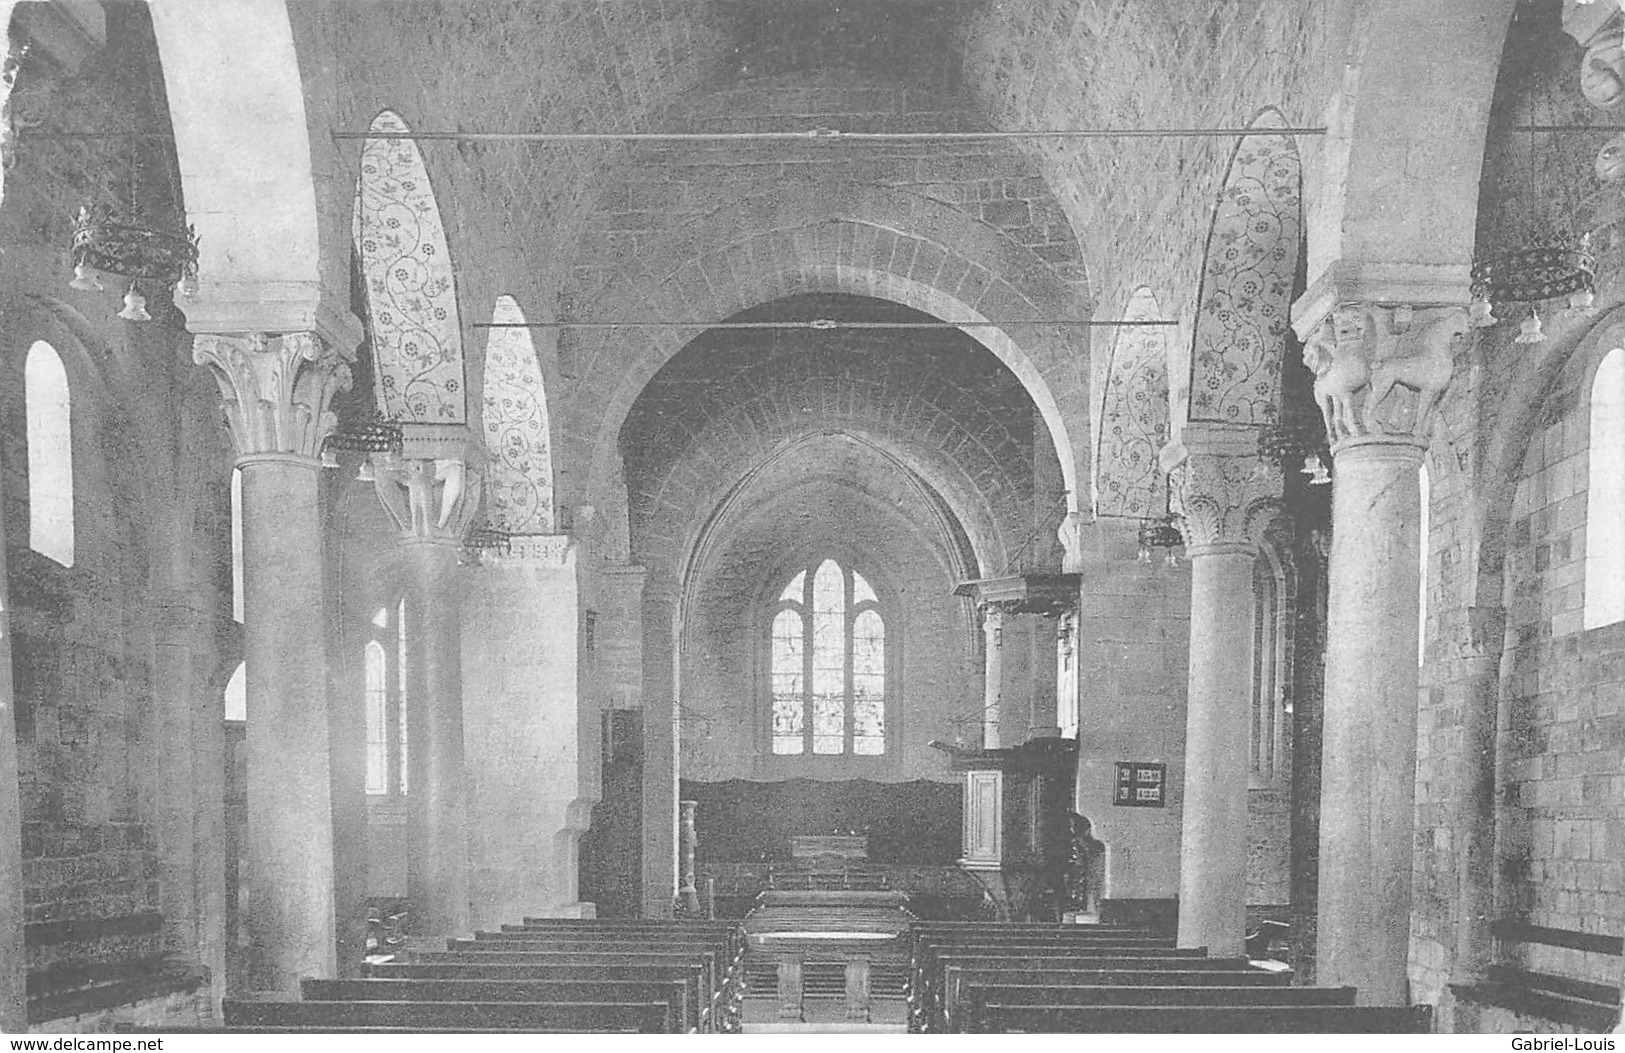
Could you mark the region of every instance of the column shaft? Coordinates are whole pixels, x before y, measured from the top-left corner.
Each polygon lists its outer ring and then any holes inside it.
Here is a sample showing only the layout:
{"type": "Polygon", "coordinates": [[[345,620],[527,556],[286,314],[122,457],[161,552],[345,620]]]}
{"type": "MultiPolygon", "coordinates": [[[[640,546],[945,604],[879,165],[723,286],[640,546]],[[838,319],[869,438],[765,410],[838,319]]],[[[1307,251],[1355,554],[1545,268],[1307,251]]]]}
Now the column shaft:
{"type": "Polygon", "coordinates": [[[1251,544],[1219,544],[1191,551],[1191,615],[1178,934],[1180,946],[1205,946],[1218,957],[1241,955],[1244,947],[1248,837],[1248,713],[1252,684],[1250,657],[1253,616],[1251,600],[1255,550],[1251,544]]]}
{"type": "Polygon", "coordinates": [[[417,917],[412,921],[415,936],[463,935],[470,931],[468,818],[466,808],[460,620],[456,579],[460,552],[454,545],[438,541],[415,540],[402,542],[410,593],[407,665],[410,743],[408,888],[417,917]]]}
{"type": "Polygon", "coordinates": [[[983,749],[1001,748],[1002,688],[1003,665],[1002,658],[1004,611],[994,607],[987,607],[984,614],[985,656],[983,726],[983,749]]]}
{"type": "Polygon", "coordinates": [[[297,997],[300,978],[332,976],[336,965],[327,691],[323,607],[323,578],[317,461],[297,455],[267,454],[241,458],[245,570],[245,642],[248,712],[248,813],[247,866],[242,911],[253,944],[249,988],[297,997]]]}
{"type": "Polygon", "coordinates": [[[1317,983],[1357,986],[1360,1004],[1406,1004],[1408,966],[1418,686],[1419,482],[1420,444],[1402,440],[1352,440],[1336,449],[1324,715],[1324,754],[1317,937],[1317,983]]]}

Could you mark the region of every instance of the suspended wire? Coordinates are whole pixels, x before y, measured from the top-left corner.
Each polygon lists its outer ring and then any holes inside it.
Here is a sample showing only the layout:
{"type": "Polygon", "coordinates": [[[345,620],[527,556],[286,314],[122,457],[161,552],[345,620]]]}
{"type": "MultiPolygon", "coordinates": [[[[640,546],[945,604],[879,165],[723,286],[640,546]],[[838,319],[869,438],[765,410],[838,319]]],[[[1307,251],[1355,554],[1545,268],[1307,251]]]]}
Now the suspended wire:
{"type": "Polygon", "coordinates": [[[1238,138],[1250,136],[1324,135],[1328,129],[1321,127],[1222,127],[1218,128],[1066,129],[963,131],[854,132],[831,128],[785,131],[709,132],[494,132],[414,131],[401,132],[335,131],[330,134],[336,140],[399,139],[423,141],[492,142],[674,142],[809,141],[816,142],[849,141],[919,142],[930,141],[978,141],[1016,139],[1214,138],[1238,138]]]}
{"type": "Polygon", "coordinates": [[[980,328],[1008,328],[1024,326],[1094,327],[1171,327],[1179,325],[1176,320],[1155,320],[1029,319],[1005,321],[871,321],[816,319],[804,321],[734,321],[716,322],[685,320],[626,320],[587,322],[539,321],[509,322],[475,322],[473,329],[533,328],[576,330],[580,329],[651,328],[806,330],[924,330],[980,328]]]}

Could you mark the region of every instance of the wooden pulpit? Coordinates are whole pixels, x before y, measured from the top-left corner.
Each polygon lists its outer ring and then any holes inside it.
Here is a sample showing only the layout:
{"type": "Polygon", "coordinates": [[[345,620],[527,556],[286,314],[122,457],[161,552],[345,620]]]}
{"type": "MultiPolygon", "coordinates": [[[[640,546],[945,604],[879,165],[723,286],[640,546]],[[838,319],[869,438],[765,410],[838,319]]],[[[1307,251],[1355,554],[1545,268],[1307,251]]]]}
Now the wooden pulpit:
{"type": "Polygon", "coordinates": [[[951,749],[951,770],[961,775],[963,788],[962,854],[957,864],[983,884],[1002,921],[1057,920],[1064,894],[1066,868],[1070,850],[1070,813],[1072,808],[1077,741],[1052,737],[1032,739],[1018,746],[989,750],[951,749]]]}

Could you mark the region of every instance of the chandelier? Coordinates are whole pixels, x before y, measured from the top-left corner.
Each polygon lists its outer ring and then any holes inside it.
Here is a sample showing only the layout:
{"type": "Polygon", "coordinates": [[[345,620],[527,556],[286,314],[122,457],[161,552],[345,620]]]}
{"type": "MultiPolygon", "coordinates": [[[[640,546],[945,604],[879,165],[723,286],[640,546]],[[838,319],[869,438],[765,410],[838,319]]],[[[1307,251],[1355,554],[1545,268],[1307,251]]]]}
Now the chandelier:
{"type": "Polygon", "coordinates": [[[1492,308],[1497,304],[1530,303],[1529,312],[1521,323],[1516,343],[1533,344],[1544,340],[1541,321],[1536,304],[1567,296],[1569,309],[1582,312],[1589,310],[1594,301],[1595,279],[1595,259],[1589,250],[1589,233],[1574,243],[1550,242],[1475,261],[1471,271],[1471,323],[1480,327],[1497,324],[1492,308]]]}
{"type": "Polygon", "coordinates": [[[1281,418],[1262,429],[1257,440],[1260,457],[1276,464],[1283,470],[1290,470],[1290,466],[1299,465],[1298,471],[1307,476],[1310,485],[1322,485],[1330,483],[1331,479],[1323,453],[1327,452],[1326,434],[1321,423],[1302,414],[1284,414],[1281,418]]]}
{"type": "MultiPolygon", "coordinates": [[[[334,431],[323,440],[320,455],[323,468],[340,468],[337,451],[400,455],[404,447],[404,434],[401,424],[393,419],[386,419],[375,415],[373,419],[334,431]]],[[[360,481],[371,481],[370,461],[363,463],[360,481]]]]}
{"type": "Polygon", "coordinates": [[[1572,218],[1562,211],[1563,203],[1542,192],[1534,127],[1531,123],[1521,192],[1516,203],[1525,220],[1515,224],[1523,246],[1475,259],[1470,271],[1471,304],[1468,319],[1475,328],[1495,325],[1499,321],[1493,313],[1496,305],[1529,304],[1514,343],[1534,345],[1545,340],[1538,304],[1566,297],[1570,311],[1588,314],[1595,299],[1595,259],[1590,250],[1588,233],[1573,234],[1572,218]]]}
{"type": "Polygon", "coordinates": [[[480,553],[490,550],[504,556],[511,552],[512,535],[506,530],[486,520],[473,526],[464,538],[463,549],[465,555],[477,560],[480,553]]]}

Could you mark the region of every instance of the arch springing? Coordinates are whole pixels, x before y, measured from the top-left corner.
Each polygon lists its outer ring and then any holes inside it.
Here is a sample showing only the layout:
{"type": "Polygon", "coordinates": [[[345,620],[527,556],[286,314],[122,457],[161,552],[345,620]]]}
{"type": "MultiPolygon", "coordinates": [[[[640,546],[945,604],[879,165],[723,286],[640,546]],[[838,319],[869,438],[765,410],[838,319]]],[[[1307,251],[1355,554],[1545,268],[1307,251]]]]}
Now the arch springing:
{"type": "Polygon", "coordinates": [[[74,475],[71,424],[71,396],[66,371],[58,352],[43,339],[32,344],[25,361],[25,395],[30,523],[30,548],[68,568],[75,563],[74,475]]]}
{"type": "Polygon", "coordinates": [[[770,642],[771,655],[772,753],[780,755],[880,755],[886,752],[886,719],[887,676],[885,619],[876,592],[862,575],[830,558],[797,573],[780,593],[771,625],[770,642]]]}

